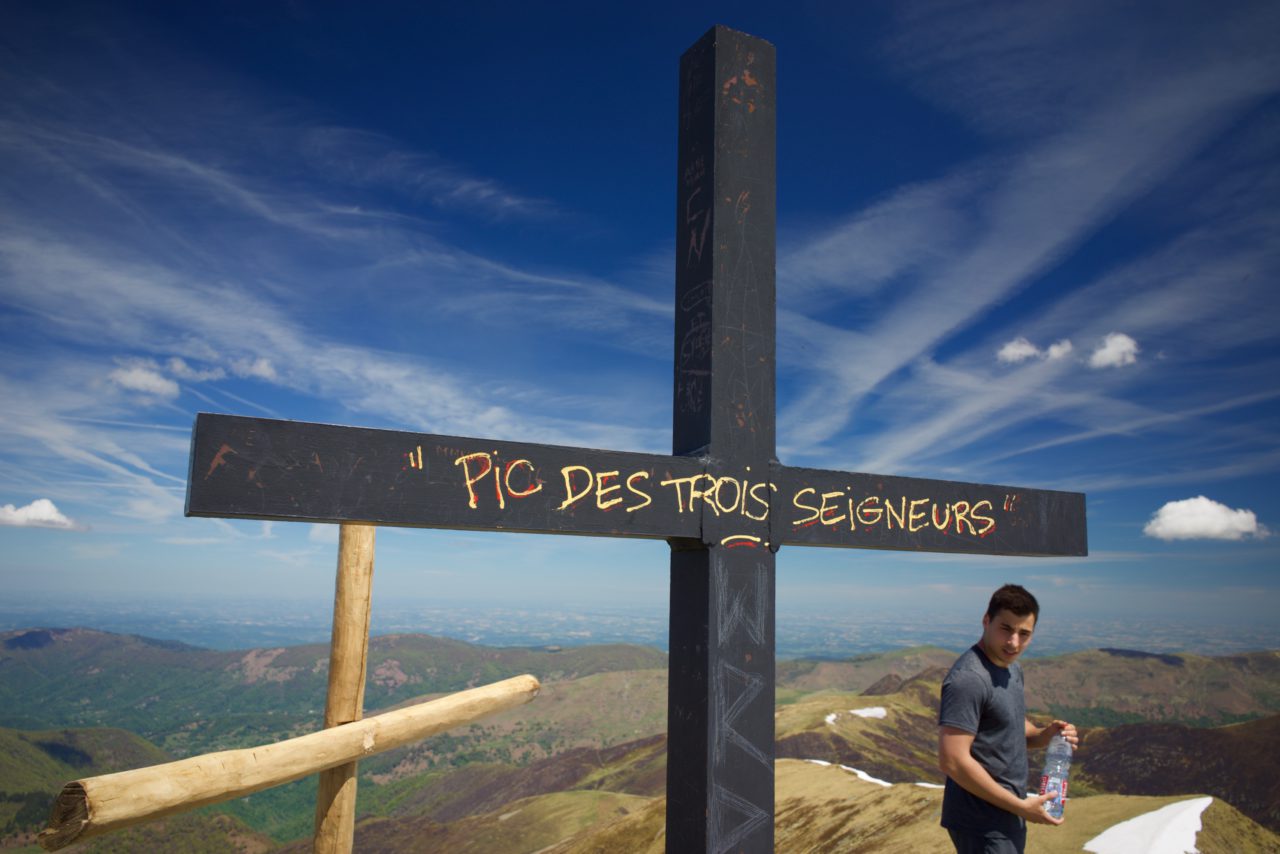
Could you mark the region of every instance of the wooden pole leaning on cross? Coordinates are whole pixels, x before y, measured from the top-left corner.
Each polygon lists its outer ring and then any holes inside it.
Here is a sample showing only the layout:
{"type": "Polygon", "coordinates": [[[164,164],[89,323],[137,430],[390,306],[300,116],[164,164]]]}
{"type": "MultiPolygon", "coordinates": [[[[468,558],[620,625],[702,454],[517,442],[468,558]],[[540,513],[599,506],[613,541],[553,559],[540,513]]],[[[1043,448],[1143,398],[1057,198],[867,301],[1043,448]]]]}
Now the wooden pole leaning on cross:
{"type": "Polygon", "coordinates": [[[341,524],[324,728],[320,731],[264,746],[205,754],[165,764],[74,781],[65,786],[52,807],[48,827],[38,835],[38,843],[50,852],[116,830],[261,791],[319,773],[313,846],[314,854],[348,854],[353,850],[358,760],[453,729],[532,700],[541,688],[537,679],[529,674],[363,719],[363,702],[367,664],[375,531],[370,525],[341,524]]]}
{"type": "MultiPolygon", "coordinates": [[[[211,753],[159,765],[88,778],[68,783],[55,801],[47,828],[38,836],[39,845],[50,851],[109,832],[219,802],[248,795],[347,764],[452,729],[531,700],[540,689],[536,678],[525,675],[273,744],[211,753]]],[[[329,833],[326,851],[351,850],[351,841],[329,833]]]]}
{"type": "Polygon", "coordinates": [[[772,44],[717,25],[681,58],[678,138],[672,455],[659,455],[206,414],[196,416],[186,512],[194,516],[661,539],[671,545],[666,848],[673,852],[773,851],[775,555],[783,545],[1033,556],[1087,555],[1085,496],[1076,493],[784,466],[775,451],[775,58],[772,44]]]}

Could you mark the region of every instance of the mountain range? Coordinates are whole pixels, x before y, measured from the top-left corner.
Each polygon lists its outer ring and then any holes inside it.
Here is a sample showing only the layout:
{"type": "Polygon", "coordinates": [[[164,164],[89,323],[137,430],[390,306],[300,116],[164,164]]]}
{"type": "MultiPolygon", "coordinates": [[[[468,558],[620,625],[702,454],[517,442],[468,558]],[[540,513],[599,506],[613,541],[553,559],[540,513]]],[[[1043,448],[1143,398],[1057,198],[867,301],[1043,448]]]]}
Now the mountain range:
{"type": "MultiPolygon", "coordinates": [[[[371,639],[365,714],[529,671],[545,685],[535,702],[455,731],[360,762],[357,844],[360,851],[660,850],[665,782],[666,656],[653,648],[620,644],[569,648],[491,648],[423,635],[394,635],[371,639]]],[[[223,748],[263,744],[313,729],[323,713],[328,647],[317,645],[225,652],[88,629],[31,629],[0,634],[0,847],[28,845],[62,782],[223,748]]],[[[1067,717],[1082,726],[1083,744],[1073,769],[1069,824],[1034,850],[1052,850],[1081,833],[1194,794],[1217,799],[1204,816],[1200,851],[1280,850],[1280,791],[1271,764],[1280,735],[1280,652],[1211,657],[1105,649],[1025,661],[1031,715],[1067,717]]],[[[782,661],[776,667],[777,850],[934,850],[937,840],[936,708],[940,681],[957,651],[923,647],[837,661],[782,661]]],[[[158,838],[199,840],[193,851],[306,850],[313,809],[315,778],[91,841],[86,851],[145,850],[158,838]]]]}

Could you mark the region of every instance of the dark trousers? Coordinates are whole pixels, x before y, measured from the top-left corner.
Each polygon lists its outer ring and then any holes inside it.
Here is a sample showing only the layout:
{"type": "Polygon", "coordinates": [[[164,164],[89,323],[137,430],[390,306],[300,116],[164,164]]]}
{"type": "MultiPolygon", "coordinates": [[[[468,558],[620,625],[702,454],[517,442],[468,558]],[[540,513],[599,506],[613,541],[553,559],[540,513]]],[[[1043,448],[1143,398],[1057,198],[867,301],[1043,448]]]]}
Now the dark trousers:
{"type": "Polygon", "coordinates": [[[1008,834],[997,831],[985,832],[947,829],[958,854],[1023,854],[1025,849],[1026,831],[1024,826],[1020,832],[1008,834]]]}

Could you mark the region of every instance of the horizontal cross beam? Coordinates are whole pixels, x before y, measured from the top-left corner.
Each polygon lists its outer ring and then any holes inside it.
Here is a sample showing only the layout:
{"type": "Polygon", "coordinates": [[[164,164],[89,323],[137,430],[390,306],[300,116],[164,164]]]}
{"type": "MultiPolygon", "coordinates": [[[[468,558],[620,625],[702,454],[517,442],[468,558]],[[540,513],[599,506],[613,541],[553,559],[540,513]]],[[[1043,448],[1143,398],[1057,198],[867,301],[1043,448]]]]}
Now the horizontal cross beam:
{"type": "Polygon", "coordinates": [[[820,546],[1002,555],[1087,555],[1083,494],[771,465],[764,471],[729,471],[696,457],[632,453],[201,413],[195,421],[186,515],[332,523],[356,522],[392,526],[698,540],[743,547],[820,546]],[[761,530],[763,522],[767,537],[744,533],[761,530]]]}
{"type": "Polygon", "coordinates": [[[695,478],[702,468],[696,459],[598,450],[200,413],[195,422],[186,515],[335,523],[358,522],[388,526],[660,538],[699,536],[699,515],[662,498],[678,484],[695,478]]]}

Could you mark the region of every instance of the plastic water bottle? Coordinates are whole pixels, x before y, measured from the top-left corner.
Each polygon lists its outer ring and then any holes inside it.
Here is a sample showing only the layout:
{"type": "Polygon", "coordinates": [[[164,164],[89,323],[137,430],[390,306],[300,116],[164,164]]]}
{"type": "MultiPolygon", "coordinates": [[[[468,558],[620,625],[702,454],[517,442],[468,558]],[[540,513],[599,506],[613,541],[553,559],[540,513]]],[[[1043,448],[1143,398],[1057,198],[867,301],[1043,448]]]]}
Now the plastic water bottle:
{"type": "Polygon", "coordinates": [[[1054,735],[1051,740],[1047,749],[1045,766],[1042,774],[1039,793],[1043,795],[1051,792],[1058,793],[1058,798],[1044,802],[1043,807],[1050,816],[1060,819],[1063,814],[1064,806],[1067,795],[1069,771],[1073,749],[1062,735],[1054,735]]]}

